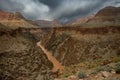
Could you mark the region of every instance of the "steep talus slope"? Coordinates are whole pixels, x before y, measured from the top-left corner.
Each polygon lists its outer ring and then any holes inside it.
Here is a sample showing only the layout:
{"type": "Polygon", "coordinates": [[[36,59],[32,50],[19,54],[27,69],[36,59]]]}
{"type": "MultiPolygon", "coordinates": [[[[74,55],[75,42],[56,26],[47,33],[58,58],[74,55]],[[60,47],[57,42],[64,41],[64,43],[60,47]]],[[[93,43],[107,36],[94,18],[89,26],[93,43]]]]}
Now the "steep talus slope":
{"type": "Polygon", "coordinates": [[[113,7],[110,6],[106,7],[97,12],[96,14],[92,19],[88,20],[88,22],[84,25],[91,27],[89,26],[94,27],[100,27],[113,26],[120,26],[119,21],[120,23],[120,7],[113,7]]]}
{"type": "Polygon", "coordinates": [[[45,34],[46,36],[47,32],[48,31],[45,31],[40,28],[18,28],[18,30],[24,33],[25,32],[31,33],[35,38],[38,42],[44,37],[45,34]]]}
{"type": "Polygon", "coordinates": [[[107,7],[106,7],[102,9],[97,13],[93,19],[93,20],[102,21],[111,21],[109,22],[115,21],[113,22],[118,21],[120,21],[120,7],[113,7],[109,6],[107,7]]]}
{"type": "Polygon", "coordinates": [[[19,30],[14,30],[0,29],[0,45],[1,43],[0,50],[0,80],[49,80],[49,79],[53,80],[51,70],[53,66],[51,62],[48,60],[46,56],[43,52],[39,47],[37,47],[35,38],[31,33],[27,32],[22,32],[18,29],[19,30]]]}
{"type": "Polygon", "coordinates": [[[87,22],[95,16],[96,15],[89,15],[91,16],[87,16],[79,18],[78,18],[65,24],[65,26],[78,26],[87,22]]]}
{"type": "Polygon", "coordinates": [[[105,16],[103,17],[107,17],[110,16],[108,17],[112,16],[110,17],[115,16],[113,17],[118,16],[120,16],[120,7],[115,7],[110,6],[106,7],[99,11],[95,16],[95,17],[99,17],[97,16],[101,17],[105,16]]]}
{"type": "MultiPolygon", "coordinates": [[[[120,27],[111,27],[93,28],[85,28],[75,27],[71,28],[67,27],[69,28],[55,28],[52,33],[50,38],[46,37],[46,40],[42,40],[42,45],[44,45],[46,49],[47,49],[53,53],[53,54],[62,64],[66,66],[74,64],[77,64],[83,61],[92,60],[100,59],[105,60],[109,60],[111,57],[120,56],[120,27]]],[[[50,34],[49,35],[50,37],[50,34]]]]}
{"type": "Polygon", "coordinates": [[[18,12],[14,13],[2,11],[0,11],[0,23],[6,26],[9,26],[10,28],[15,29],[19,27],[28,28],[34,28],[38,26],[34,25],[28,21],[19,13],[18,12]]]}

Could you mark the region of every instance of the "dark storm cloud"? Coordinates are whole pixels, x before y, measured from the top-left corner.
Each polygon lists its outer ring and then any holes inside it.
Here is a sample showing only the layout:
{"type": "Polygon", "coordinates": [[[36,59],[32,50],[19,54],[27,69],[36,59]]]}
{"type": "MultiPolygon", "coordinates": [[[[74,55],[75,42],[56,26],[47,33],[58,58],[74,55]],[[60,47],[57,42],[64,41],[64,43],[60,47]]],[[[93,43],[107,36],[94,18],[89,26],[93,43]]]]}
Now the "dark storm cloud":
{"type": "Polygon", "coordinates": [[[64,15],[59,17],[60,20],[64,22],[64,20],[67,21],[72,19],[75,19],[76,17],[81,17],[87,15],[93,12],[96,12],[96,10],[98,10],[100,8],[103,7],[103,6],[107,0],[103,2],[102,0],[101,1],[100,0],[93,3],[93,2],[90,1],[89,0],[85,3],[86,5],[83,6],[83,7],[81,6],[81,7],[78,7],[78,9],[71,14],[71,13],[64,14],[64,15]],[[82,7],[82,8],[81,8],[82,7]]]}
{"type": "Polygon", "coordinates": [[[60,7],[60,5],[63,0],[40,0],[38,1],[46,5],[47,5],[52,9],[54,9],[58,7],[59,5],[60,7]]]}
{"type": "Polygon", "coordinates": [[[21,11],[24,7],[22,6],[25,6],[20,4],[22,3],[18,3],[14,2],[14,3],[10,0],[0,0],[0,9],[4,10],[13,11],[21,11]]]}
{"type": "Polygon", "coordinates": [[[101,9],[106,6],[115,6],[119,7],[120,5],[120,0],[23,0],[25,1],[19,0],[0,0],[0,9],[6,10],[9,11],[18,11],[22,13],[26,18],[35,20],[38,19],[51,20],[58,19],[62,22],[64,22],[68,21],[77,17],[85,16],[89,14],[93,14],[100,10],[101,9]]]}
{"type": "Polygon", "coordinates": [[[62,16],[58,16],[57,14],[58,19],[62,22],[65,22],[75,18],[78,17],[84,16],[89,14],[92,13],[96,12],[96,11],[102,7],[104,7],[104,3],[105,5],[108,0],[90,0],[92,1],[88,0],[80,0],[82,1],[76,0],[74,1],[70,0],[66,0],[63,4],[62,6],[65,8],[60,8],[63,10],[61,11],[62,13],[61,12],[62,16]]]}

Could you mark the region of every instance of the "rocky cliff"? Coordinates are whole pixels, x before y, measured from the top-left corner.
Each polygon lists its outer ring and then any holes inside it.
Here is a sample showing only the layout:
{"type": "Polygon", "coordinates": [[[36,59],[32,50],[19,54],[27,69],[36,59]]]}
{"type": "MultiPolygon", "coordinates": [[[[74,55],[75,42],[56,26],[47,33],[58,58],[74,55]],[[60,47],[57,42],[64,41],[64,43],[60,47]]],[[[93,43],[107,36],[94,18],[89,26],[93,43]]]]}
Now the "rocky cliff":
{"type": "Polygon", "coordinates": [[[10,28],[15,29],[19,27],[28,28],[35,28],[38,26],[31,24],[33,23],[29,23],[31,22],[27,20],[18,12],[12,13],[10,12],[0,11],[0,23],[6,26],[9,26],[10,28]]]}
{"type": "Polygon", "coordinates": [[[0,80],[51,80],[49,79],[53,80],[51,69],[52,69],[53,65],[47,58],[43,51],[36,45],[36,40],[34,36],[29,32],[21,32],[18,28],[18,30],[5,29],[1,28],[0,31],[0,45],[1,43],[0,50],[0,80]]]}
{"type": "Polygon", "coordinates": [[[120,52],[119,54],[120,48],[120,27],[111,27],[93,28],[89,28],[71,27],[67,27],[65,28],[55,28],[51,34],[47,34],[50,36],[42,40],[42,45],[44,45],[46,49],[48,49],[62,64],[66,66],[74,64],[77,64],[83,61],[92,60],[100,59],[103,60],[109,60],[111,57],[120,56],[120,52]]]}
{"type": "Polygon", "coordinates": [[[110,17],[115,16],[113,17],[117,16],[115,17],[120,16],[120,7],[117,7],[109,6],[107,7],[106,7],[102,9],[99,11],[98,12],[95,16],[96,17],[104,17],[102,16],[107,17],[109,17],[112,16],[110,17]]]}
{"type": "Polygon", "coordinates": [[[75,19],[76,20],[71,21],[64,25],[67,26],[80,26],[80,25],[85,23],[92,19],[95,15],[89,15],[91,16],[87,16],[75,19]]]}
{"type": "Polygon", "coordinates": [[[103,21],[101,22],[105,21],[108,21],[113,22],[120,21],[120,7],[115,7],[110,6],[106,7],[97,12],[97,13],[93,19],[91,20],[95,20],[100,22],[103,21]]]}
{"type": "Polygon", "coordinates": [[[120,26],[119,21],[120,23],[120,7],[115,7],[109,6],[107,7],[106,7],[102,9],[95,14],[93,15],[89,15],[82,18],[78,18],[66,24],[66,26],[77,26],[92,27],[105,27],[109,26],[107,27],[112,26],[120,26]]]}
{"type": "Polygon", "coordinates": [[[88,26],[97,27],[101,27],[114,26],[120,26],[119,21],[120,23],[120,7],[115,7],[109,6],[107,7],[106,7],[97,12],[96,14],[92,19],[88,20],[88,22],[83,26],[88,26]]]}

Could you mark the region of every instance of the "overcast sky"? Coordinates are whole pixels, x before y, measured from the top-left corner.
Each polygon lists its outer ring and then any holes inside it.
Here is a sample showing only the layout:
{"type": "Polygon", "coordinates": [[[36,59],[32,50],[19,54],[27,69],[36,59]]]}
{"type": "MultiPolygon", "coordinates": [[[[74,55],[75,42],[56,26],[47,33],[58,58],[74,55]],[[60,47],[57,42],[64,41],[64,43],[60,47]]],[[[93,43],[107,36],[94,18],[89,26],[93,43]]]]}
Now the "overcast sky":
{"type": "Polygon", "coordinates": [[[98,11],[102,8],[106,6],[113,6],[120,7],[120,0],[0,0],[0,9],[8,11],[17,12],[21,12],[26,18],[34,20],[52,20],[57,19],[61,21],[61,22],[65,22],[78,17],[85,16],[91,14],[93,14],[98,11]]]}

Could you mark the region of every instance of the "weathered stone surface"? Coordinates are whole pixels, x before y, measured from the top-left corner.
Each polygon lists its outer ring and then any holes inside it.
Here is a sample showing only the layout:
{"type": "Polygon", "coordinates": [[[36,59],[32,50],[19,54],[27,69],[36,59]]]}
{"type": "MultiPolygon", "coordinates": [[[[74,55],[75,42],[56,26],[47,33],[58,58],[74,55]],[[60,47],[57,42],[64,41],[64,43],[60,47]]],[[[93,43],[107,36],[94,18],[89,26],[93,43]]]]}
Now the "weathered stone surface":
{"type": "Polygon", "coordinates": [[[46,56],[43,52],[39,47],[37,47],[35,38],[29,33],[22,33],[15,31],[13,37],[12,31],[5,31],[4,29],[4,33],[1,35],[0,36],[0,45],[1,43],[0,50],[0,80],[47,80],[52,79],[52,77],[51,70],[53,66],[51,62],[48,60],[46,56]]]}
{"type": "Polygon", "coordinates": [[[48,37],[42,41],[42,43],[45,47],[47,49],[52,52],[55,57],[64,65],[68,65],[80,63],[82,61],[92,60],[101,59],[108,59],[108,61],[104,62],[103,65],[110,63],[109,59],[110,57],[119,56],[120,44],[120,27],[113,27],[95,28],[78,28],[80,27],[72,28],[74,27],[70,28],[69,27],[65,28],[55,28],[55,31],[50,35],[51,34],[47,34],[52,37],[48,37]]]}
{"type": "Polygon", "coordinates": [[[35,28],[38,26],[34,25],[33,24],[30,20],[26,20],[19,12],[14,13],[2,11],[0,11],[0,23],[4,25],[10,27],[8,28],[15,29],[20,27],[27,28],[35,28]]]}

